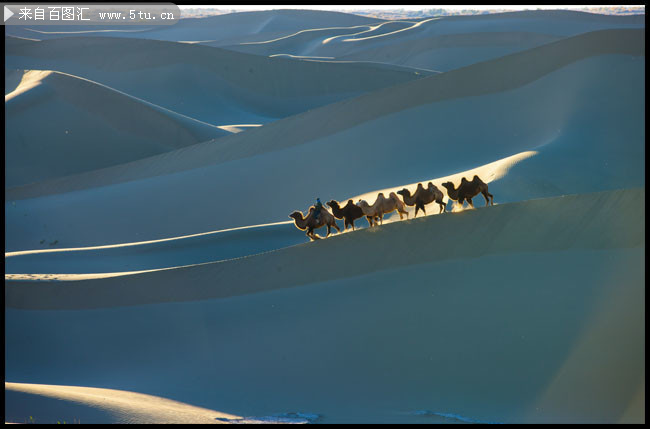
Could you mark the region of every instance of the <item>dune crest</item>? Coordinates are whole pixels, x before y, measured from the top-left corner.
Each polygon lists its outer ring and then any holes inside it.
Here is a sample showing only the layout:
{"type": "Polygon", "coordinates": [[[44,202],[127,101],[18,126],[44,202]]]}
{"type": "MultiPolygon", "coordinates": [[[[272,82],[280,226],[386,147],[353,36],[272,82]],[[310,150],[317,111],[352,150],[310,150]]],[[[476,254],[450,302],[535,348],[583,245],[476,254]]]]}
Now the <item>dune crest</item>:
{"type": "Polygon", "coordinates": [[[42,181],[112,166],[162,153],[185,146],[231,134],[232,132],[169,110],[87,79],[51,70],[25,70],[16,89],[5,96],[6,119],[13,125],[6,130],[6,185],[10,187],[42,181]],[[44,110],[49,111],[48,120],[39,122],[38,126],[34,126],[33,121],[38,120],[44,110]]]}
{"type": "Polygon", "coordinates": [[[37,281],[5,279],[6,306],[10,308],[37,309],[78,309],[206,299],[247,294],[359,275],[381,268],[385,269],[453,258],[472,258],[497,253],[548,251],[571,248],[584,249],[627,248],[641,246],[644,238],[636,233],[636,227],[643,219],[644,188],[566,196],[495,205],[486,209],[467,210],[458,214],[431,216],[364,229],[351,234],[335,235],[314,245],[307,243],[257,255],[230,260],[121,276],[83,280],[37,281]],[[314,273],[305,266],[289,263],[301,257],[317,258],[328,257],[329,270],[314,273]],[[371,259],[353,261],[347,256],[381,245],[391,243],[389,250],[371,259]],[[572,234],[558,234],[553,227],[559,223],[572,234]],[[491,224],[479,234],[469,225],[491,224]],[[435,240],[421,240],[421,237],[435,237],[435,240]],[[585,216],[590,216],[590,222],[583,223],[585,216]],[[188,285],[188,275],[195,280],[188,285]],[[412,243],[418,243],[415,251],[412,243]]]}
{"type": "MultiPolygon", "coordinates": [[[[106,420],[100,423],[132,423],[155,424],[184,423],[195,424],[220,423],[219,419],[241,419],[242,417],[191,405],[156,396],[121,390],[77,386],[51,385],[24,383],[5,382],[5,390],[9,392],[20,392],[59,400],[64,404],[73,403],[104,411],[106,420]]],[[[39,423],[53,423],[62,420],[60,416],[51,415],[46,417],[41,415],[39,423]]],[[[34,410],[35,415],[40,415],[39,410],[34,410]]]]}
{"type": "MultiPolygon", "coordinates": [[[[382,192],[386,195],[399,190],[406,188],[413,194],[416,190],[418,183],[426,183],[431,182],[444,192],[444,201],[448,203],[449,199],[441,184],[448,181],[458,184],[463,176],[470,180],[474,175],[478,175],[486,184],[500,179],[506,175],[510,168],[518,163],[536,155],[539,152],[533,151],[525,151],[482,166],[443,177],[431,178],[425,179],[405,185],[401,185],[389,188],[379,189],[355,196],[350,198],[354,201],[361,199],[369,201],[376,197],[376,194],[382,192]]],[[[428,212],[427,216],[438,214],[436,210],[428,212]]],[[[414,211],[414,207],[406,207],[409,212],[414,211]]],[[[395,220],[395,215],[392,215],[390,219],[395,220]]],[[[342,199],[347,201],[347,198],[342,199]]]]}
{"type": "Polygon", "coordinates": [[[619,16],[563,11],[528,11],[468,16],[427,16],[393,21],[324,11],[272,10],[179,20],[174,26],[116,28],[66,25],[43,27],[7,25],[5,41],[5,423],[347,423],[644,423],[645,325],[645,15],[619,16]],[[312,241],[290,219],[322,200],[338,217],[343,204],[359,228],[312,241]],[[412,207],[371,228],[353,199],[380,206],[382,196],[401,208],[398,191],[412,207]],[[447,192],[457,199],[474,198],[473,210],[452,207],[447,192]]]}

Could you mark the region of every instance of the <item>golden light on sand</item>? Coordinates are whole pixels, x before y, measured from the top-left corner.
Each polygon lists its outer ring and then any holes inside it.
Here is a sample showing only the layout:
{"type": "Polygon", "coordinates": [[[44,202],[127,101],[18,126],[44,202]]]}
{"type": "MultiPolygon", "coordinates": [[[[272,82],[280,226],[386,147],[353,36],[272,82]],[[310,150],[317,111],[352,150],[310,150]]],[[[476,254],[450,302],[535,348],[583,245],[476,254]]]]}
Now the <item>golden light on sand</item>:
{"type": "MultiPolygon", "coordinates": [[[[445,196],[443,200],[449,204],[450,201],[442,184],[449,181],[458,186],[462,177],[470,179],[477,174],[485,183],[489,183],[498,180],[506,175],[509,169],[518,163],[536,155],[538,151],[526,151],[493,162],[473,169],[442,177],[428,179],[424,179],[418,182],[394,187],[376,190],[352,197],[351,198],[356,202],[362,199],[372,204],[380,192],[387,196],[392,192],[396,192],[406,187],[412,194],[416,189],[419,182],[425,185],[430,181],[441,190],[445,196]]],[[[384,223],[393,222],[400,219],[397,214],[391,214],[389,219],[384,219],[384,223]]],[[[452,211],[457,212],[464,210],[454,201],[452,211]]],[[[430,205],[427,215],[438,214],[438,211],[430,205]]],[[[411,219],[414,212],[414,207],[406,207],[410,217],[411,219]]]]}
{"type": "MultiPolygon", "coordinates": [[[[21,392],[44,397],[57,399],[65,403],[78,404],[102,410],[112,416],[112,422],[169,423],[220,423],[219,419],[240,419],[241,417],[191,405],[156,396],[121,390],[76,386],[5,382],[5,389],[9,391],[21,392]]],[[[40,410],[34,410],[35,414],[40,410]]]]}

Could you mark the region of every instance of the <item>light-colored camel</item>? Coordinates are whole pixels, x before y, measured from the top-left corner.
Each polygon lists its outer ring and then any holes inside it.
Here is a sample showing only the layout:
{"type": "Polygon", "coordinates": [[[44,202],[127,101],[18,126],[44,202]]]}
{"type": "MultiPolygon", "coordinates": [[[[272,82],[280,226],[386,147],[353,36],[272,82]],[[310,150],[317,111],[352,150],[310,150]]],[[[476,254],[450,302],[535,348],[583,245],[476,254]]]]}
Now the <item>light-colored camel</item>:
{"type": "Polygon", "coordinates": [[[486,207],[488,204],[493,205],[493,195],[488,192],[488,185],[481,180],[476,174],[470,182],[464,176],[461,180],[461,183],[457,189],[452,182],[443,183],[442,186],[447,189],[447,193],[450,199],[458,201],[461,208],[465,199],[473,209],[474,207],[472,198],[480,193],[483,195],[486,201],[486,207]]]}
{"type": "Polygon", "coordinates": [[[306,235],[313,240],[320,238],[314,234],[314,230],[327,225],[327,238],[331,232],[331,227],[333,227],[340,233],[340,229],[336,223],[334,216],[324,207],[321,208],[320,215],[318,221],[315,220],[313,214],[315,207],[311,206],[306,217],[303,217],[303,213],[300,211],[295,211],[290,214],[289,217],[294,219],[295,226],[302,230],[307,230],[306,235]]]}
{"type": "Polygon", "coordinates": [[[439,213],[441,213],[445,210],[446,204],[441,200],[444,196],[442,192],[430,181],[426,190],[420,182],[419,182],[416,190],[412,196],[406,187],[396,193],[402,195],[405,204],[409,206],[415,206],[415,218],[420,209],[426,214],[425,205],[435,201],[440,205],[440,209],[439,213]]]}
{"type": "Polygon", "coordinates": [[[431,182],[428,182],[428,185],[427,190],[431,193],[432,193],[434,197],[434,201],[440,206],[440,210],[439,213],[445,212],[446,208],[446,204],[443,200],[444,196],[444,193],[431,182]]]}
{"type": "Polygon", "coordinates": [[[379,217],[380,225],[383,224],[383,216],[396,210],[398,211],[401,221],[404,213],[408,219],[408,213],[405,208],[404,204],[394,192],[390,192],[389,198],[385,198],[384,193],[379,193],[375,201],[371,207],[365,200],[360,200],[357,204],[363,211],[371,227],[372,226],[376,225],[376,217],[379,217]]]}

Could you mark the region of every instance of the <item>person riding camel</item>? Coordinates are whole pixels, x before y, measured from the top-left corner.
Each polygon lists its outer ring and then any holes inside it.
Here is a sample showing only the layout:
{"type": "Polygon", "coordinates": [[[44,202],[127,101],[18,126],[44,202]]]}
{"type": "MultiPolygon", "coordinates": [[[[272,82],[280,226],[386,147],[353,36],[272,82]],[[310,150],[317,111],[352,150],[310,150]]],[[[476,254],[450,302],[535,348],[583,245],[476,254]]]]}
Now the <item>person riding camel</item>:
{"type": "Polygon", "coordinates": [[[321,210],[323,206],[319,198],[317,198],[317,203],[316,201],[315,208],[313,214],[314,219],[317,223],[319,221],[320,213],[321,215],[321,210]]]}

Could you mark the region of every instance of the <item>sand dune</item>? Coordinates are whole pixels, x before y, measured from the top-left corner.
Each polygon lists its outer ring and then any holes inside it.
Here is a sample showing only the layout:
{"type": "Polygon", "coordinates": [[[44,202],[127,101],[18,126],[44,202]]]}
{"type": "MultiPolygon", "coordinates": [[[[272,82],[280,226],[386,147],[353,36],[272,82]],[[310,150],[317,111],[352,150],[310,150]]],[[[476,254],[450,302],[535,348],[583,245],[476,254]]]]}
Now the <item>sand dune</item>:
{"type": "Polygon", "coordinates": [[[51,282],[6,281],[7,319],[22,326],[21,334],[7,333],[7,381],[31,382],[47,373],[50,379],[108,388],[139,386],[136,391],[238,415],[266,415],[286,411],[320,414],[322,422],[401,421],[430,421],[443,414],[484,422],[618,421],[633,400],[638,383],[631,379],[644,365],[638,354],[643,335],[637,322],[642,319],[643,235],[637,232],[644,219],[644,189],[542,199],[396,223],[261,255],[219,263],[106,279],[51,282]],[[582,371],[572,362],[582,353],[592,354],[589,383],[572,382],[582,371]],[[326,256],[327,266],[319,270],[295,260],[317,261],[326,256]],[[117,342],[123,346],[92,354],[97,344],[117,342]],[[22,311],[15,308],[77,308],[73,311],[22,311]],[[295,396],[295,392],[317,387],[321,393],[295,396]],[[618,380],[614,390],[603,389],[611,375],[618,380]],[[599,347],[604,341],[617,345],[604,354],[599,347]],[[352,376],[357,388],[340,389],[352,376]],[[575,399],[567,402],[559,392],[568,390],[575,399]],[[361,257],[369,249],[380,249],[370,258],[361,257]],[[120,373],[97,370],[105,367],[120,368],[120,373]],[[38,343],[41,353],[30,353],[38,343]],[[605,322],[607,330],[595,329],[605,322]]]}
{"type": "Polygon", "coordinates": [[[17,186],[111,166],[162,153],[185,146],[231,134],[227,131],[168,110],[91,81],[59,72],[33,70],[13,73],[21,76],[20,84],[10,93],[5,96],[5,108],[6,120],[12,125],[5,132],[6,175],[6,186],[17,186]]]}
{"type": "Polygon", "coordinates": [[[5,383],[6,395],[10,397],[12,392],[18,392],[52,398],[65,403],[79,404],[67,411],[59,407],[57,415],[45,416],[41,414],[39,423],[75,423],[75,419],[80,423],[90,422],[97,423],[149,423],[153,424],[186,423],[202,424],[211,423],[222,423],[221,419],[235,419],[239,417],[172,401],[141,394],[116,390],[71,386],[54,386],[33,384],[11,383],[5,383]],[[95,412],[84,417],[78,416],[80,404],[95,412]],[[66,422],[65,415],[69,416],[66,422]]]}
{"type": "MultiPolygon", "coordinates": [[[[408,37],[387,43],[377,43],[351,44],[355,39],[349,39],[351,31],[337,30],[335,34],[332,30],[320,30],[323,35],[318,36],[315,30],[306,35],[299,41],[295,35],[292,39],[280,39],[275,42],[255,43],[245,43],[229,46],[225,48],[243,52],[254,53],[259,55],[301,57],[324,57],[339,61],[365,61],[391,64],[416,68],[433,69],[437,71],[447,71],[521,51],[560,39],[562,37],[529,32],[511,32],[507,33],[491,32],[408,37]]],[[[215,45],[209,41],[206,45],[215,45]]],[[[370,38],[369,42],[376,42],[370,38]]]]}
{"type": "Polygon", "coordinates": [[[347,101],[330,105],[218,140],[220,144],[204,143],[140,161],[70,178],[6,190],[6,214],[21,227],[7,231],[7,251],[35,249],[43,238],[47,243],[58,240],[60,248],[132,242],[136,230],[143,240],[171,237],[222,229],[281,221],[294,209],[306,209],[317,196],[340,200],[370,191],[454,174],[532,149],[541,154],[521,163],[540,162],[533,175],[517,178],[512,186],[505,185],[508,176],[494,183],[496,202],[643,185],[643,168],[643,93],[634,89],[643,86],[643,68],[642,55],[643,33],[622,30],[591,33],[499,59],[378,91],[347,101]],[[60,213],[70,224],[50,220],[46,227],[33,225],[43,211],[60,213]],[[328,181],[316,180],[309,154],[329,155],[318,168],[328,181]],[[178,205],[187,209],[172,218],[151,224],[153,213],[167,213],[178,205]],[[105,220],[106,232],[82,227],[95,216],[105,220]],[[260,179],[272,192],[254,193],[260,179]],[[584,149],[600,154],[593,157],[574,157],[584,149]],[[242,171],[250,172],[235,183],[228,179],[242,171]],[[459,145],[465,146],[463,157],[454,156],[459,145]],[[622,146],[610,144],[612,138],[626,143],[622,146]],[[126,221],[120,213],[133,210],[126,221]],[[596,120],[592,126],[585,128],[582,123],[596,120]],[[256,195],[250,200],[238,195],[256,195]],[[594,119],[607,116],[608,122],[594,119]],[[119,201],[129,201],[128,208],[119,201]]]}
{"type": "Polygon", "coordinates": [[[117,29],[107,26],[82,26],[78,25],[70,26],[59,25],[55,26],[40,26],[31,28],[27,26],[13,26],[7,29],[7,35],[29,37],[39,34],[39,38],[57,38],[69,36],[83,30],[87,36],[103,36],[106,30],[112,30],[112,37],[130,37],[135,36],[150,39],[173,41],[218,40],[226,40],[251,35],[287,34],[317,26],[347,26],[378,22],[384,20],[337,12],[301,10],[269,10],[234,13],[203,18],[192,18],[182,19],[176,24],[172,26],[147,26],[131,25],[117,29]],[[33,30],[40,31],[36,34],[33,30]]]}
{"type": "MultiPolygon", "coordinates": [[[[440,414],[471,421],[496,422],[617,422],[623,418],[644,422],[643,393],[643,347],[643,248],[624,250],[576,250],[508,254],[427,264],[264,293],[207,301],[74,311],[25,311],[6,308],[6,324],[22,328],[6,331],[6,380],[11,382],[63,384],[135,391],[241,416],[262,416],[285,412],[319,414],[322,422],[458,422],[440,414]]],[[[38,419],[38,406],[29,411],[38,419]]]]}
{"type": "MultiPolygon", "coordinates": [[[[118,273],[123,276],[137,270],[141,271],[218,261],[279,249],[304,242],[305,238],[296,232],[293,221],[285,221],[272,224],[251,226],[218,231],[213,231],[181,237],[174,237],[157,240],[91,247],[31,250],[5,253],[5,279],[64,279],[60,274],[73,273],[76,277],[70,278],[80,279],[79,273],[92,274],[93,278],[103,277],[96,273],[109,273],[107,277],[118,275],[116,272],[127,268],[132,271],[118,273]],[[44,276],[20,273],[49,273],[44,276]]],[[[487,183],[501,179],[515,164],[537,154],[532,151],[519,154],[470,170],[446,177],[429,179],[442,190],[442,183],[448,181],[459,184],[461,177],[472,177],[477,173],[487,183]]],[[[414,193],[418,183],[400,185],[392,188],[377,190],[353,197],[353,201],[365,199],[372,203],[380,191],[387,195],[405,187],[414,193]]],[[[398,219],[397,213],[384,219],[385,224],[398,219]]],[[[430,204],[428,215],[438,214],[437,205],[434,210],[430,204]]],[[[356,228],[364,228],[367,224],[362,220],[356,222],[356,228]]],[[[407,212],[412,219],[414,215],[414,207],[407,207],[407,212]]],[[[453,206],[445,195],[444,199],[449,205],[448,210],[452,210],[453,206]]]]}
{"type": "Polygon", "coordinates": [[[143,143],[162,148],[158,154],[76,174],[5,188],[5,422],[128,423],[637,423],[645,422],[645,260],[645,17],[608,17],[580,13],[540,12],[384,23],[346,15],[283,11],[190,21],[173,28],[77,37],[54,29],[26,37],[27,28],[7,29],[23,39],[7,36],[6,109],[15,119],[6,121],[7,135],[31,135],[22,145],[7,139],[6,166],[17,166],[17,149],[41,148],[39,157],[25,158],[24,170],[90,164],[102,144],[123,157],[143,143]],[[312,242],[288,220],[291,210],[305,210],[316,200],[365,198],[430,181],[438,185],[475,174],[487,181],[496,205],[486,207],[481,196],[473,198],[476,208],[439,213],[436,203],[427,206],[427,215],[400,221],[393,215],[375,229],[359,218],[358,229],[312,242]],[[92,142],[77,140],[73,149],[56,152],[54,136],[68,114],[92,142]],[[296,46],[271,58],[200,45],[259,42],[240,46],[296,46]],[[411,64],[437,58],[451,71],[416,74],[411,64]],[[316,54],[323,38],[330,38],[331,55],[316,54]],[[204,131],[196,143],[180,144],[204,131]],[[229,134],[213,139],[210,129],[229,134]],[[149,35],[174,41],[145,40],[149,35]]]}
{"type": "Polygon", "coordinates": [[[293,222],[286,221],[275,224],[244,227],[220,231],[215,231],[182,237],[175,237],[159,240],[102,246],[67,249],[47,249],[5,253],[5,275],[12,274],[41,272],[53,274],[70,273],[109,273],[121,270],[145,270],[174,267],[181,265],[188,265],[235,258],[277,249],[305,242],[304,236],[297,233],[293,222]]]}
{"type": "Polygon", "coordinates": [[[487,209],[477,209],[460,213],[399,222],[333,237],[313,245],[308,243],[257,256],[244,257],[222,262],[108,278],[38,283],[5,279],[6,307],[29,309],[68,309],[97,308],[163,302],[193,300],[233,296],[354,276],[373,271],[380,267],[384,269],[447,259],[446,254],[458,258],[472,258],[497,253],[563,250],[572,248],[589,249],[634,247],[643,244],[643,236],[638,234],[638,228],[643,222],[644,189],[567,196],[498,205],[487,209]],[[349,260],[349,255],[361,254],[363,249],[378,248],[382,243],[391,243],[390,248],[370,259],[349,260]],[[327,260],[327,269],[315,272],[290,262],[300,258],[316,261],[327,260]],[[558,225],[571,234],[558,234],[543,225],[558,225]],[[477,226],[489,224],[491,228],[481,228],[482,234],[477,234],[477,226]],[[433,240],[420,241],[415,237],[437,237],[433,240]],[[620,207],[626,207],[622,214],[620,207]]]}
{"type": "Polygon", "coordinates": [[[286,54],[308,56],[329,56],[341,60],[372,61],[442,71],[447,71],[532,48],[565,37],[598,30],[618,28],[644,28],[644,21],[637,16],[619,17],[596,17],[592,14],[567,11],[539,11],[538,13],[516,12],[483,16],[464,16],[427,18],[416,20],[378,23],[364,27],[351,27],[347,30],[339,28],[331,29],[313,29],[271,40],[252,42],[248,41],[230,45],[228,49],[265,55],[286,54]]]}
{"type": "Polygon", "coordinates": [[[245,123],[260,124],[384,87],[417,79],[428,74],[402,67],[377,66],[369,63],[329,64],[296,63],[285,58],[267,58],[204,46],[160,41],[103,37],[72,37],[63,39],[47,40],[26,45],[11,38],[5,38],[7,68],[42,69],[55,70],[86,78],[193,118],[219,126],[245,123]]]}

